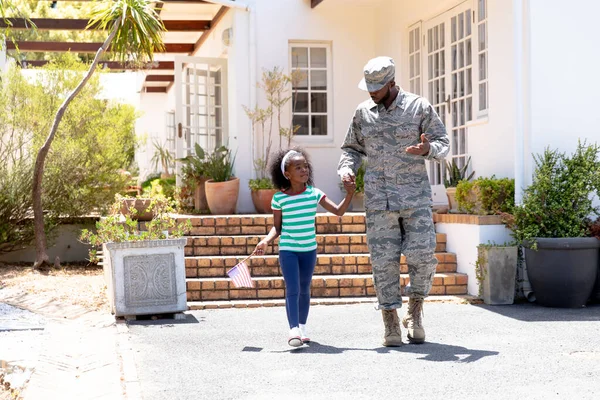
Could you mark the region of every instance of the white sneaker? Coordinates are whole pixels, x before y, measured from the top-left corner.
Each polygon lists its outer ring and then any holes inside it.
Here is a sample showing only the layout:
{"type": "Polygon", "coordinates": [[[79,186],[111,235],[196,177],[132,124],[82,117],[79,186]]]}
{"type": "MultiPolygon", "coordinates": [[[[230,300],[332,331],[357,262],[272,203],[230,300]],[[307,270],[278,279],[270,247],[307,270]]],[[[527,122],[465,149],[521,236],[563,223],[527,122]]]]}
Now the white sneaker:
{"type": "Polygon", "coordinates": [[[308,333],[307,328],[305,324],[300,324],[299,327],[301,334],[301,339],[303,343],[307,343],[311,341],[310,340],[308,333]]]}
{"type": "Polygon", "coordinates": [[[301,337],[301,333],[299,327],[295,327],[290,330],[288,344],[293,347],[298,347],[302,346],[303,343],[301,337]]]}

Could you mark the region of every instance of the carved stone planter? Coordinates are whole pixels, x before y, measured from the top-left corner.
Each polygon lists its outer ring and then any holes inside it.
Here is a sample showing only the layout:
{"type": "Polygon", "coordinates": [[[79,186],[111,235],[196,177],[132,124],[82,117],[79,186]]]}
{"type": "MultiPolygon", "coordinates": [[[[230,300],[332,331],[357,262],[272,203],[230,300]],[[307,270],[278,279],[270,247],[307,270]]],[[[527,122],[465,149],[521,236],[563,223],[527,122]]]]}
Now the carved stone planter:
{"type": "Polygon", "coordinates": [[[179,312],[187,310],[184,253],[186,238],[174,239],[154,240],[135,242],[107,243],[103,245],[103,268],[111,310],[115,316],[138,315],[179,312]]]}

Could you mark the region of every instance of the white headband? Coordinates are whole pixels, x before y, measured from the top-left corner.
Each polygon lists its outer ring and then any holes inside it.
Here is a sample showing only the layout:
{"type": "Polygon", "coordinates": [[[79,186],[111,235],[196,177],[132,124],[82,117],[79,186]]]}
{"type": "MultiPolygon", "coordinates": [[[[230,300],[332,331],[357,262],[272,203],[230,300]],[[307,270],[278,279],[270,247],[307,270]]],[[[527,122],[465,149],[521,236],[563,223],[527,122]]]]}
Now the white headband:
{"type": "Polygon", "coordinates": [[[288,158],[296,154],[302,154],[294,150],[289,150],[284,156],[281,163],[281,170],[283,175],[285,176],[285,168],[288,158]]]}

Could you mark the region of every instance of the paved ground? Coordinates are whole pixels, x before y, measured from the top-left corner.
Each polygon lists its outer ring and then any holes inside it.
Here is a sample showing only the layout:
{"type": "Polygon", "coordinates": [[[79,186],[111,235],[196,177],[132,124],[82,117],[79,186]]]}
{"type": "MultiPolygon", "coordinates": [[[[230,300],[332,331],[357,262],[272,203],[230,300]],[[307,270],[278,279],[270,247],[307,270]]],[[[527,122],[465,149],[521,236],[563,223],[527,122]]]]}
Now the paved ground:
{"type": "Polygon", "coordinates": [[[291,351],[286,342],[287,333],[284,308],[238,309],[190,312],[186,321],[137,321],[129,325],[129,342],[135,362],[142,398],[146,400],[178,399],[389,399],[393,398],[434,399],[593,399],[600,399],[600,306],[574,310],[549,309],[529,304],[496,307],[452,304],[426,304],[425,313],[428,343],[421,345],[407,345],[397,350],[380,347],[382,324],[380,314],[366,304],[341,306],[316,306],[311,309],[312,345],[291,351]]]}

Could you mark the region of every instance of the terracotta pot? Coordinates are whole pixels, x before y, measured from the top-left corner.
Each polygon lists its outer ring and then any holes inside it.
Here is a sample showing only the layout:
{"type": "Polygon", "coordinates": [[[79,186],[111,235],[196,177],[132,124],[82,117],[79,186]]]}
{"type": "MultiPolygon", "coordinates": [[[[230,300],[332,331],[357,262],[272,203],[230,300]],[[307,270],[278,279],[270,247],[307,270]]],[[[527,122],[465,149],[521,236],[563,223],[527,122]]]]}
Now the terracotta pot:
{"type": "Polygon", "coordinates": [[[253,203],[258,214],[266,214],[272,212],[271,203],[273,195],[279,191],[276,189],[260,189],[251,191],[251,195],[253,203]]]}
{"type": "Polygon", "coordinates": [[[450,211],[457,211],[458,208],[455,196],[456,194],[456,187],[447,187],[446,190],[449,206],[450,211]]]}
{"type": "Polygon", "coordinates": [[[205,188],[205,184],[208,178],[200,178],[196,181],[196,185],[194,193],[194,209],[200,211],[206,211],[209,209],[206,197],[205,188]]]}
{"type": "Polygon", "coordinates": [[[355,193],[351,201],[350,210],[353,212],[364,212],[365,210],[365,204],[364,193],[362,192],[357,192],[359,193],[355,193]]]}
{"type": "Polygon", "coordinates": [[[129,199],[123,199],[121,206],[121,213],[125,216],[130,215],[130,208],[133,207],[137,212],[131,215],[132,220],[144,221],[148,221],[152,220],[153,216],[153,212],[147,210],[151,203],[151,199],[147,198],[131,198],[129,199]]]}
{"type": "Polygon", "coordinates": [[[205,182],[205,190],[207,202],[211,213],[215,215],[224,215],[235,214],[239,191],[239,178],[235,177],[225,182],[214,182],[211,178],[205,182]]]}

